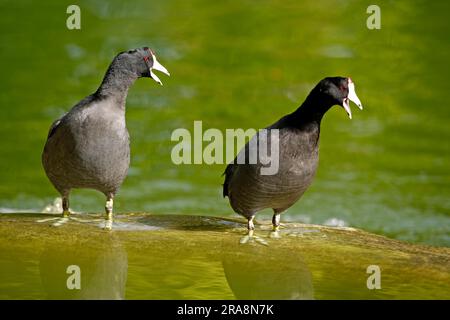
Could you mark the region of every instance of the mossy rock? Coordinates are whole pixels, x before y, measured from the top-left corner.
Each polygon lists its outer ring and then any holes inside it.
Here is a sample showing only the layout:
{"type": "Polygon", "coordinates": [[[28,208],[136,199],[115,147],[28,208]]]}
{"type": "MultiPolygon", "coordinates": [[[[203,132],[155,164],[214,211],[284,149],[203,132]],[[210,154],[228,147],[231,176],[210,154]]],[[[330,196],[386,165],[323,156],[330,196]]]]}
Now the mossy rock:
{"type": "Polygon", "coordinates": [[[58,227],[51,226],[56,220],[42,221],[56,216],[50,214],[0,214],[0,299],[28,298],[33,299],[57,298],[62,299],[121,299],[341,299],[450,299],[450,249],[410,244],[350,228],[340,228],[294,223],[286,223],[275,239],[268,221],[257,224],[254,234],[245,244],[241,243],[246,234],[244,220],[197,216],[135,214],[117,215],[112,231],[102,230],[101,215],[73,215],[80,220],[70,220],[58,227]],[[79,266],[81,289],[68,289],[67,280],[72,274],[66,270],[71,265],[79,266]],[[380,288],[369,289],[374,283],[375,275],[367,271],[370,265],[380,269],[380,288]]]}

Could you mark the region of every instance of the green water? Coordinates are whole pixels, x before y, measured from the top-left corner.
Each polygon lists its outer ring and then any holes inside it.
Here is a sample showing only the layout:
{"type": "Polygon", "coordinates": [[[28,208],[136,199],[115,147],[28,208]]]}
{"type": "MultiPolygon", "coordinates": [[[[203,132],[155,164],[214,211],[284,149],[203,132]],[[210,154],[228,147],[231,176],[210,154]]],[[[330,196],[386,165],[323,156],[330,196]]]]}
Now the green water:
{"type": "MultiPolygon", "coordinates": [[[[111,59],[121,50],[147,45],[155,50],[159,60],[173,75],[169,78],[161,76],[163,88],[149,79],[139,80],[130,91],[127,104],[127,123],[131,137],[132,156],[130,173],[114,203],[119,213],[146,211],[158,214],[194,214],[236,217],[221,193],[222,173],[226,165],[173,165],[170,159],[171,131],[182,126],[191,130],[194,120],[203,120],[203,128],[260,128],[270,124],[299,105],[314,85],[325,76],[336,75],[351,76],[365,109],[359,112],[355,107],[353,120],[349,120],[344,111],[336,106],[327,114],[322,124],[320,167],[314,183],[301,200],[284,215],[283,220],[323,224],[333,218],[352,226],[401,240],[444,246],[450,246],[450,142],[448,93],[449,23],[450,1],[377,1],[382,11],[382,30],[367,30],[366,23],[368,1],[122,1],[77,1],[81,8],[81,30],[71,32],[65,28],[66,10],[71,1],[4,1],[0,3],[1,124],[0,189],[0,206],[3,212],[28,210],[39,212],[58,196],[41,169],[40,156],[50,124],[79,100],[96,89],[111,59]]],[[[72,193],[72,210],[84,212],[103,212],[104,197],[95,191],[80,190],[72,193]]],[[[260,215],[266,219],[270,212],[260,215]]]]}

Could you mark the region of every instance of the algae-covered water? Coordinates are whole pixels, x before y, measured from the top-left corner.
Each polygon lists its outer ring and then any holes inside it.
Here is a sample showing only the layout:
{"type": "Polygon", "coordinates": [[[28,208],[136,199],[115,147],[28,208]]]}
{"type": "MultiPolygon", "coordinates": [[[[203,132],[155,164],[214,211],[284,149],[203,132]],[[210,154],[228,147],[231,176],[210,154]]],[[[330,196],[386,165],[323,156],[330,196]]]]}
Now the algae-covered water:
{"type": "MultiPolygon", "coordinates": [[[[329,111],[322,122],[320,164],[315,181],[303,198],[283,215],[283,221],[350,226],[400,240],[446,247],[450,246],[450,116],[448,99],[449,21],[450,1],[376,1],[381,10],[381,30],[369,30],[366,26],[368,1],[205,1],[78,1],[81,11],[81,30],[67,30],[67,1],[23,1],[0,2],[0,62],[2,74],[0,81],[0,136],[0,212],[40,212],[58,196],[46,177],[41,165],[40,157],[50,124],[82,98],[96,90],[109,63],[118,51],[147,45],[154,49],[160,62],[172,73],[170,78],[164,77],[162,87],[149,79],[139,80],[130,90],[127,103],[127,125],[130,132],[132,154],[130,172],[115,201],[115,211],[122,214],[144,211],[162,215],[199,215],[237,218],[221,194],[222,174],[226,164],[174,165],[170,156],[175,143],[170,140],[172,131],[182,127],[192,131],[194,121],[203,120],[203,129],[262,128],[295,109],[319,80],[330,75],[352,76],[364,111],[354,110],[353,121],[338,106],[329,111]]],[[[20,261],[11,265],[11,273],[22,263],[25,270],[41,261],[42,273],[59,252],[47,247],[59,243],[53,238],[70,232],[70,228],[40,231],[16,216],[1,250],[9,250],[20,261]],[[38,241],[26,240],[31,233],[38,241]]],[[[146,261],[132,262],[149,243],[136,232],[129,233],[133,244],[119,240],[126,234],[106,236],[112,243],[127,247],[128,255],[114,255],[120,275],[128,260],[129,270],[127,292],[128,297],[153,297],[138,280],[152,274],[148,264],[171,266],[175,261],[151,254],[146,261]]],[[[203,264],[207,256],[198,260],[186,258],[181,265],[191,271],[199,265],[220,289],[216,297],[231,297],[224,284],[228,276],[218,258],[210,265],[203,264]]],[[[103,212],[104,197],[96,191],[77,190],[72,193],[71,209],[77,212],[103,212]]],[[[160,290],[177,282],[177,276],[159,279],[156,272],[154,286],[160,290]]],[[[337,297],[336,290],[320,292],[314,297],[337,297]]],[[[177,291],[159,292],[165,297],[186,296],[177,291]]],[[[314,282],[325,275],[319,269],[312,271],[314,282]]],[[[195,233],[183,233],[183,241],[192,242],[195,233]]],[[[35,293],[27,291],[30,297],[44,297],[43,290],[35,293]]],[[[268,210],[258,216],[264,219],[270,218],[268,210]]],[[[214,245],[224,244],[229,240],[225,237],[214,245]]],[[[11,280],[9,290],[13,293],[15,282],[11,280]]],[[[175,251],[164,253],[177,259],[175,251]]],[[[74,239],[76,252],[80,247],[74,239]]]]}

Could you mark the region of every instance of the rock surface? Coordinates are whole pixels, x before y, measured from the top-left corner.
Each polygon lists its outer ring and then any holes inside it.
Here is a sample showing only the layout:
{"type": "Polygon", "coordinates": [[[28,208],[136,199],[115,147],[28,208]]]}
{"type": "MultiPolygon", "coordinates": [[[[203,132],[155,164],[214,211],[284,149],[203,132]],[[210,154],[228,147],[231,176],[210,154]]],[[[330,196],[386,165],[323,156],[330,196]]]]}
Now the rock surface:
{"type": "Polygon", "coordinates": [[[51,226],[51,221],[41,221],[55,216],[53,214],[0,214],[0,299],[14,298],[37,299],[53,298],[70,299],[101,298],[122,299],[342,299],[450,299],[450,249],[410,244],[350,228],[339,228],[287,222],[277,238],[273,237],[270,221],[262,221],[256,225],[255,235],[244,244],[240,243],[246,233],[244,219],[232,219],[215,217],[139,214],[118,215],[112,231],[101,230],[100,215],[74,214],[80,221],[70,220],[58,227],[51,226]],[[67,267],[77,265],[81,272],[81,289],[68,289],[69,277],[73,275],[67,267]],[[373,271],[367,274],[367,268],[372,265],[380,267],[380,289],[368,289],[367,282],[373,284],[373,271]]]}

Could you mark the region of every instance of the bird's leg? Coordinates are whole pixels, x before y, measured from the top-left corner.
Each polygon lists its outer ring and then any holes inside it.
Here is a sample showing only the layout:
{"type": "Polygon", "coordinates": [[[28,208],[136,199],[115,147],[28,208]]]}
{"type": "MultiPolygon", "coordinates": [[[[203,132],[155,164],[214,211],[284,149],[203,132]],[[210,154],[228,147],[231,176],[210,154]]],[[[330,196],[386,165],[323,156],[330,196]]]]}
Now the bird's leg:
{"type": "Polygon", "coordinates": [[[280,217],[281,213],[279,213],[275,212],[272,219],[273,231],[278,231],[280,226],[280,217]]]}
{"type": "Polygon", "coordinates": [[[112,229],[113,215],[113,195],[108,195],[105,207],[106,214],[105,223],[105,229],[110,230],[112,229]]]}
{"type": "Polygon", "coordinates": [[[70,193],[66,192],[62,195],[62,206],[63,210],[62,217],[64,218],[68,218],[70,216],[69,205],[69,194],[70,193]]]}
{"type": "Polygon", "coordinates": [[[270,238],[280,238],[279,230],[280,226],[280,218],[281,212],[278,212],[274,210],[274,214],[272,218],[272,222],[273,228],[270,234],[270,238]]]}
{"type": "Polygon", "coordinates": [[[249,238],[253,238],[254,230],[255,229],[254,222],[253,223],[254,216],[250,216],[252,217],[248,218],[248,222],[247,227],[248,231],[247,235],[249,238]]]}
{"type": "Polygon", "coordinates": [[[243,244],[253,240],[253,236],[254,230],[255,229],[253,221],[254,217],[254,215],[253,215],[247,218],[247,233],[244,237],[240,239],[240,243],[243,244]]]}
{"type": "Polygon", "coordinates": [[[253,232],[254,228],[255,229],[253,220],[254,218],[254,216],[252,216],[248,218],[247,228],[249,232],[249,236],[251,232],[253,235],[253,232]]]}
{"type": "Polygon", "coordinates": [[[111,220],[113,215],[113,199],[112,197],[108,197],[106,203],[105,207],[106,215],[106,219],[111,220]]]}
{"type": "Polygon", "coordinates": [[[69,192],[71,192],[67,190],[62,193],[62,210],[63,208],[62,218],[57,219],[57,221],[51,225],[58,227],[63,225],[68,222],[70,218],[69,219],[70,214],[69,207],[69,192]]]}
{"type": "Polygon", "coordinates": [[[255,242],[266,246],[269,244],[264,239],[258,236],[254,235],[254,230],[255,228],[253,220],[254,220],[254,215],[250,217],[249,216],[247,225],[248,233],[244,237],[240,239],[240,243],[242,244],[246,244],[246,243],[255,241],[255,242]]]}

